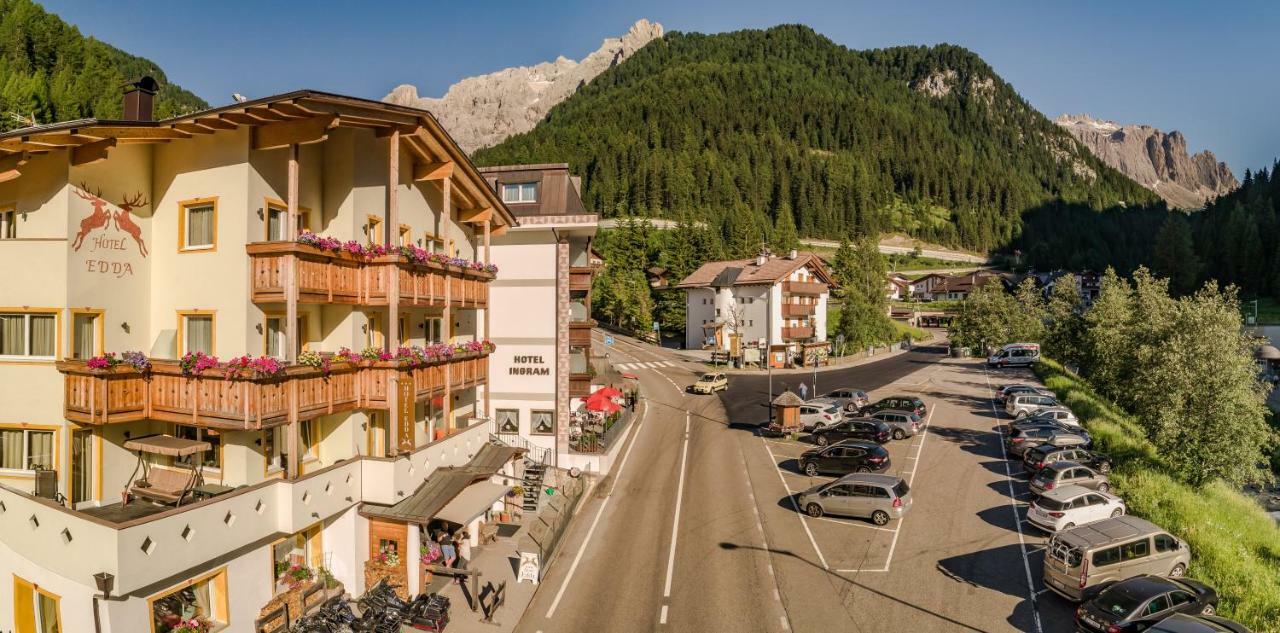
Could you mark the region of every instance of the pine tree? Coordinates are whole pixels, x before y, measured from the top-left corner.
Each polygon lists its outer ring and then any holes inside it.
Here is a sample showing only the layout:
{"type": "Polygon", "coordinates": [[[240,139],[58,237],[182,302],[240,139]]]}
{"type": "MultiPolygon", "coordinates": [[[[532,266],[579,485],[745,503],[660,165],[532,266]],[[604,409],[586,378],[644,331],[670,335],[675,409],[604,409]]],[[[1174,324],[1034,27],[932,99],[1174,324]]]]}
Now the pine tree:
{"type": "Polygon", "coordinates": [[[784,202],[779,208],[776,215],[771,242],[776,253],[785,253],[799,247],[797,232],[790,205],[784,202]]]}
{"type": "Polygon", "coordinates": [[[1190,227],[1184,218],[1178,215],[1171,215],[1156,237],[1152,263],[1152,272],[1158,276],[1168,278],[1173,292],[1178,295],[1185,295],[1195,290],[1201,265],[1194,249],[1190,227]]]}

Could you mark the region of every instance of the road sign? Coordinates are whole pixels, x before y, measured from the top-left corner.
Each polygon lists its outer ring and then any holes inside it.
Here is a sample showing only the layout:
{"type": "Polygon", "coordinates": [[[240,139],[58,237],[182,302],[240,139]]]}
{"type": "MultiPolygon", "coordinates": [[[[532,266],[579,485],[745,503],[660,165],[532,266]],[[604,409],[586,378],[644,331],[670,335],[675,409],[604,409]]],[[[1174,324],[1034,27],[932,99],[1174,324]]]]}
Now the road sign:
{"type": "Polygon", "coordinates": [[[614,344],[614,340],[612,336],[610,335],[606,335],[604,339],[604,340],[606,346],[611,346],[614,344]]]}
{"type": "Polygon", "coordinates": [[[652,325],[652,330],[656,332],[661,330],[660,329],[659,323],[658,321],[654,321],[652,325]]]}

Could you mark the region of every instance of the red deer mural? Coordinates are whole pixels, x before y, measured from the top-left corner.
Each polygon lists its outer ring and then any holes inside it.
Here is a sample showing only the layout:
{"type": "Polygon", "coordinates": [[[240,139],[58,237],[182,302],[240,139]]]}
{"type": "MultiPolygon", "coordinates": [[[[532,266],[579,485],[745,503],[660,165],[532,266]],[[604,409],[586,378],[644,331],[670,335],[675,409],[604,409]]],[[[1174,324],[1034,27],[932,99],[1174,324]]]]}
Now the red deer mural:
{"type": "Polygon", "coordinates": [[[90,202],[93,209],[92,213],[80,221],[80,229],[73,243],[73,249],[77,251],[82,247],[85,238],[93,231],[106,227],[111,218],[110,212],[106,210],[107,203],[101,196],[101,188],[95,193],[91,193],[83,182],[77,191],[73,186],[73,191],[77,196],[90,202]]]}
{"type": "Polygon", "coordinates": [[[126,197],[119,206],[121,210],[113,213],[112,216],[117,229],[128,233],[136,243],[143,257],[147,257],[147,250],[144,241],[141,236],[141,228],[131,219],[131,211],[136,208],[145,207],[148,203],[139,191],[133,198],[126,197]]]}
{"type": "Polygon", "coordinates": [[[107,211],[108,202],[101,196],[101,189],[92,193],[83,182],[78,190],[73,187],[73,193],[79,197],[89,201],[93,210],[90,215],[81,220],[79,230],[72,245],[74,251],[79,251],[88,235],[94,231],[105,228],[112,222],[116,230],[129,234],[137,245],[142,256],[146,257],[148,253],[142,234],[142,228],[132,220],[131,212],[137,208],[145,207],[148,203],[140,191],[132,197],[126,197],[119,207],[119,211],[107,211]]]}

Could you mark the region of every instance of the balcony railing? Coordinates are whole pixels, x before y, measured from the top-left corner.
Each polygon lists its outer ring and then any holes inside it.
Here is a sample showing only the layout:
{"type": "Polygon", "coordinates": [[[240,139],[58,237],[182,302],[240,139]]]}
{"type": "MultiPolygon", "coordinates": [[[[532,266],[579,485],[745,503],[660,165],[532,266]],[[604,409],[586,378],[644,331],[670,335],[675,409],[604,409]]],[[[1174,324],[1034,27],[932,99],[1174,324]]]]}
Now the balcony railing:
{"type": "Polygon", "coordinates": [[[810,304],[782,303],[782,317],[807,317],[813,315],[816,310],[816,305],[810,304]]]}
{"type": "Polygon", "coordinates": [[[487,353],[460,353],[448,359],[415,366],[400,365],[395,361],[352,364],[336,360],[327,374],[319,368],[303,365],[288,366],[282,375],[270,377],[229,376],[226,369],[210,369],[197,376],[183,374],[177,361],[153,360],[151,372],[143,374],[131,368],[89,369],[83,360],[60,361],[56,366],[64,375],[64,417],[80,424],[99,425],[149,419],[231,430],[259,429],[289,421],[292,413],[299,421],[357,408],[388,408],[387,384],[407,374],[412,380],[417,401],[444,393],[446,388],[461,390],[487,381],[487,353]]]}
{"type": "Polygon", "coordinates": [[[300,303],[330,303],[380,306],[388,304],[392,275],[398,275],[400,306],[442,306],[446,304],[463,308],[486,308],[488,301],[488,282],[493,279],[492,273],[433,262],[412,263],[393,255],[365,259],[342,251],[337,253],[294,242],[258,242],[245,245],[251,259],[252,299],[255,303],[278,303],[286,301],[285,276],[286,262],[292,257],[297,263],[297,296],[300,303]]]}
{"type": "Polygon", "coordinates": [[[587,321],[585,322],[571,322],[568,330],[569,336],[569,345],[572,347],[578,347],[589,348],[592,344],[591,334],[593,322],[587,321]]]}
{"type": "Polygon", "coordinates": [[[787,294],[811,296],[818,296],[828,291],[828,286],[820,282],[810,282],[788,281],[783,283],[782,291],[787,294]]]}
{"type": "Polygon", "coordinates": [[[801,327],[786,327],[782,328],[782,337],[785,339],[808,339],[814,337],[814,328],[810,326],[803,326],[801,327]]]}
{"type": "Polygon", "coordinates": [[[592,373],[586,372],[581,373],[573,373],[569,374],[569,397],[585,397],[590,395],[593,377],[592,373]]]}
{"type": "Polygon", "coordinates": [[[592,281],[595,273],[595,269],[591,267],[570,267],[569,274],[569,286],[571,291],[589,291],[592,285],[592,281]]]}

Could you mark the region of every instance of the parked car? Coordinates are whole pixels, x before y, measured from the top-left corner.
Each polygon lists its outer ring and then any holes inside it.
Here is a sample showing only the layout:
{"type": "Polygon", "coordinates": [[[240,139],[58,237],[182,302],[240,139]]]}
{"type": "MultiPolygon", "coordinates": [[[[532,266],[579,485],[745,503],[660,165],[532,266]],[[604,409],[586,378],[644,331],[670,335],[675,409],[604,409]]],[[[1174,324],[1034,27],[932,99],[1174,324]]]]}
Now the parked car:
{"type": "Polygon", "coordinates": [[[690,386],[690,391],[694,393],[709,394],[727,389],[727,378],[725,374],[721,373],[705,373],[695,383],[690,386]]]}
{"type": "Polygon", "coordinates": [[[811,402],[816,402],[820,401],[827,402],[837,405],[845,412],[851,414],[855,414],[869,404],[870,400],[865,392],[860,390],[846,388],[835,390],[811,400],[811,402]]]}
{"type": "Polygon", "coordinates": [[[812,449],[803,453],[799,459],[800,468],[806,475],[815,476],[822,474],[830,474],[843,475],[856,472],[883,472],[890,467],[891,461],[887,450],[877,444],[864,442],[847,441],[830,446],[812,449]]]}
{"type": "Polygon", "coordinates": [[[1006,448],[1009,453],[1020,458],[1029,450],[1034,447],[1046,444],[1059,447],[1074,446],[1087,447],[1091,439],[1084,433],[1067,433],[1055,428],[1047,427],[1035,427],[1027,429],[1015,429],[1006,440],[1006,448]]]}
{"type": "Polygon", "coordinates": [[[882,421],[872,418],[855,418],[841,421],[836,424],[815,429],[812,434],[815,443],[821,446],[825,446],[838,443],[845,440],[864,440],[882,444],[888,442],[892,435],[892,431],[888,425],[882,421]]]}
{"type": "Polygon", "coordinates": [[[1049,389],[1039,386],[1027,384],[1014,384],[1007,385],[997,392],[997,400],[1003,404],[1011,395],[1018,394],[1035,394],[1056,397],[1056,394],[1049,389]]]}
{"type": "Polygon", "coordinates": [[[987,360],[987,366],[994,367],[1029,366],[1040,360],[1040,345],[1033,343],[1012,343],[1004,346],[990,355],[987,360]]]}
{"type": "Polygon", "coordinates": [[[912,396],[895,395],[881,399],[864,407],[861,414],[865,416],[883,410],[892,410],[909,411],[923,418],[927,412],[927,408],[924,402],[920,398],[912,396]]]}
{"type": "Polygon", "coordinates": [[[1111,471],[1112,461],[1110,457],[1105,454],[1076,447],[1062,447],[1050,445],[1041,445],[1028,450],[1024,455],[1024,469],[1030,472],[1034,472],[1044,467],[1058,462],[1067,461],[1079,463],[1105,475],[1111,471]]]}
{"type": "Polygon", "coordinates": [[[876,412],[870,417],[881,421],[888,425],[891,429],[893,439],[900,440],[916,435],[923,426],[923,420],[917,415],[908,411],[901,411],[885,410],[876,412]]]}
{"type": "Polygon", "coordinates": [[[833,404],[825,402],[807,402],[799,407],[799,416],[802,430],[810,431],[837,424],[842,421],[844,417],[839,407],[833,404]]]}
{"type": "Polygon", "coordinates": [[[1006,428],[1010,435],[1017,429],[1046,428],[1052,428],[1060,430],[1064,432],[1076,432],[1080,430],[1080,427],[1074,427],[1055,420],[1039,418],[1022,418],[1009,423],[1006,428]]]}
{"type": "Polygon", "coordinates": [[[1122,515],[1060,532],[1051,537],[1044,551],[1043,577],[1047,588],[1072,601],[1078,601],[1101,585],[1142,574],[1164,575],[1174,578],[1182,578],[1191,563],[1191,548],[1156,524],[1131,515],[1122,515]]]}
{"type": "Polygon", "coordinates": [[[1231,620],[1217,616],[1197,616],[1178,613],[1165,618],[1147,630],[1147,633],[1252,633],[1247,627],[1231,620]]]}
{"type": "Polygon", "coordinates": [[[1061,406],[1054,397],[1037,393],[1013,393],[1006,397],[1004,410],[1009,417],[1021,418],[1029,416],[1035,411],[1044,408],[1061,406]]]}
{"type": "Polygon", "coordinates": [[[1037,471],[1030,481],[1029,486],[1031,492],[1036,495],[1042,495],[1058,488],[1074,485],[1097,491],[1108,492],[1110,488],[1109,477],[1092,469],[1078,463],[1070,461],[1057,461],[1037,471]]]}
{"type": "Polygon", "coordinates": [[[1033,420],[1051,420],[1072,428],[1081,428],[1081,424],[1076,416],[1069,408],[1062,406],[1041,408],[1032,412],[1024,419],[1033,420]]]}
{"type": "Polygon", "coordinates": [[[1077,627],[1083,631],[1113,633],[1148,630],[1151,626],[1175,614],[1215,615],[1219,596],[1214,589],[1200,582],[1185,578],[1173,579],[1150,575],[1139,575],[1116,583],[1104,589],[1101,593],[1078,608],[1076,614],[1077,627]]]}
{"type": "Polygon", "coordinates": [[[876,525],[886,525],[891,519],[900,518],[910,509],[912,502],[908,484],[901,477],[875,474],[851,474],[835,481],[815,486],[799,494],[797,501],[799,507],[812,517],[820,517],[827,514],[869,518],[876,525]]]}
{"type": "Polygon", "coordinates": [[[1056,532],[1110,518],[1126,514],[1126,507],[1122,499],[1110,493],[1091,489],[1076,485],[1065,485],[1048,490],[1030,504],[1026,519],[1032,524],[1048,532],[1056,532]]]}

